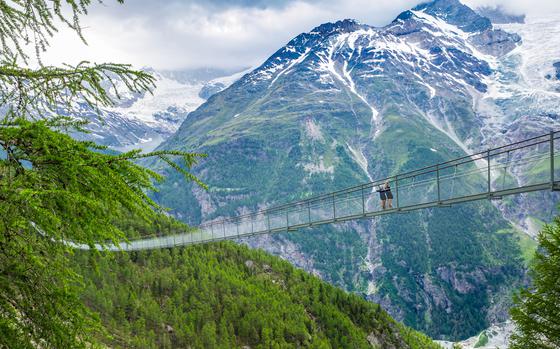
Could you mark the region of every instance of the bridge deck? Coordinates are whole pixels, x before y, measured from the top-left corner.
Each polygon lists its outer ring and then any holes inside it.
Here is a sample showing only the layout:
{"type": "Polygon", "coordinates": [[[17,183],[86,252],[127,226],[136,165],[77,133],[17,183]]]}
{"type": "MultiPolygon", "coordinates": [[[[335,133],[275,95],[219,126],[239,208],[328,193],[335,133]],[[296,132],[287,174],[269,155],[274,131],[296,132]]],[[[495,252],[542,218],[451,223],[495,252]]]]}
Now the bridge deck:
{"type": "MultiPolygon", "coordinates": [[[[228,239],[235,239],[260,234],[291,231],[307,227],[373,217],[382,215],[400,213],[431,207],[446,207],[460,203],[485,199],[500,199],[504,196],[543,190],[560,190],[560,132],[552,132],[549,134],[532,138],[412,171],[396,175],[376,181],[245,215],[203,223],[196,232],[134,240],[117,246],[109,245],[104,248],[111,250],[138,250],[164,248],[204,243],[228,239]],[[393,196],[393,208],[382,210],[377,188],[387,181],[390,183],[393,196]]],[[[82,245],[75,245],[80,248],[88,248],[82,245]]]]}

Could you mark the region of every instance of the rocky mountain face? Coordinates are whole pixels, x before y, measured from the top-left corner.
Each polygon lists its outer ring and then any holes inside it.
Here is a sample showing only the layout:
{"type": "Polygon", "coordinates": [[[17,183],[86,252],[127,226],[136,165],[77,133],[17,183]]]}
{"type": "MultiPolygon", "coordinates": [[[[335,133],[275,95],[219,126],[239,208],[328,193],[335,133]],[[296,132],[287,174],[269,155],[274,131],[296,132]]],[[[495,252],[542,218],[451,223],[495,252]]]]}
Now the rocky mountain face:
{"type": "MultiPolygon", "coordinates": [[[[457,157],[469,152],[546,132],[558,126],[557,108],[560,94],[554,89],[558,82],[538,73],[539,91],[534,90],[532,62],[531,36],[535,29],[520,30],[525,24],[500,24],[500,28],[457,0],[436,0],[406,11],[385,27],[376,28],[350,20],[324,24],[297,36],[258,67],[201,105],[160,148],[206,152],[210,156],[193,170],[211,188],[207,192],[189,184],[173,173],[154,198],[167,207],[178,217],[192,224],[242,213],[319,194],[457,157]]],[[[540,219],[548,219],[542,211],[550,198],[538,200],[527,196],[515,199],[523,203],[540,202],[532,212],[520,211],[514,202],[499,203],[482,202],[307,229],[301,231],[247,239],[246,243],[278,255],[328,281],[381,304],[394,317],[438,339],[470,338],[493,322],[506,320],[511,290],[524,281],[522,233],[512,227],[512,222],[521,226],[525,218],[537,213],[540,219]]],[[[168,171],[162,164],[150,164],[161,171],[168,171]]],[[[552,75],[556,56],[546,71],[552,75]]]]}
{"type": "MultiPolygon", "coordinates": [[[[238,72],[214,69],[197,69],[178,71],[157,71],[147,68],[156,78],[156,86],[152,93],[130,93],[126,86],[116,86],[120,98],[113,98],[119,102],[113,107],[94,110],[85,104],[78,105],[76,109],[78,116],[89,120],[88,134],[79,133],[75,134],[76,138],[91,140],[119,151],[123,151],[140,148],[148,152],[155,148],[164,140],[170,137],[179,127],[189,113],[194,110],[212,95],[224,89],[241,76],[238,72]]],[[[107,83],[107,89],[112,95],[116,94],[107,83]]]]}

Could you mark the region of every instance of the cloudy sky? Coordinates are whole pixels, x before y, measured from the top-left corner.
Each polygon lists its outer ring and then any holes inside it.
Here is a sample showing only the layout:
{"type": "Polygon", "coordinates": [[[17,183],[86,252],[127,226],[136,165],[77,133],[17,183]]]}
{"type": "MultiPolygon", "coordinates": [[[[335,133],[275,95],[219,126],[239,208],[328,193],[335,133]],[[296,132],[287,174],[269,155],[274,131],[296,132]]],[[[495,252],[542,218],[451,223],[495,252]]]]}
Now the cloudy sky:
{"type": "MultiPolygon", "coordinates": [[[[256,66],[297,34],[308,31],[319,24],[346,18],[353,18],[370,25],[382,26],[388,23],[401,12],[423,1],[419,0],[221,0],[127,0],[123,6],[111,0],[105,0],[105,4],[94,4],[82,22],[88,45],[81,43],[74,33],[64,29],[56,35],[49,49],[43,58],[46,63],[57,64],[61,62],[76,63],[84,59],[97,62],[107,61],[129,63],[137,67],[149,66],[158,69],[183,69],[205,67],[234,68],[256,66]]],[[[537,15],[560,11],[560,0],[461,0],[466,4],[472,6],[488,5],[492,6],[501,5],[510,12],[537,15]]]]}

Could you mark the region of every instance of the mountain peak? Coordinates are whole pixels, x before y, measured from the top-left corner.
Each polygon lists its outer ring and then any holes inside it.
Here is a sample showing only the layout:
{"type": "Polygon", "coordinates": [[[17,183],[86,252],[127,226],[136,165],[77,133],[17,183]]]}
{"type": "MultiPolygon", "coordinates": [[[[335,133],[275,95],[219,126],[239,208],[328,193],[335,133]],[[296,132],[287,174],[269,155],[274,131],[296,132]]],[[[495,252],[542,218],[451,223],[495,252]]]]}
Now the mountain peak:
{"type": "Polygon", "coordinates": [[[360,29],[369,27],[366,25],[362,24],[356,20],[352,19],[345,19],[334,22],[330,22],[322,24],[314,28],[309,34],[317,34],[321,35],[326,36],[330,35],[334,33],[342,33],[351,32],[360,29]]]}
{"type": "MultiPolygon", "coordinates": [[[[480,15],[469,7],[463,4],[458,0],[435,0],[418,5],[412,11],[420,11],[441,19],[448,23],[456,26],[466,32],[480,32],[492,28],[491,21],[487,18],[480,15]]],[[[408,11],[400,15],[398,18],[405,19],[400,17],[405,15],[408,11]]]]}

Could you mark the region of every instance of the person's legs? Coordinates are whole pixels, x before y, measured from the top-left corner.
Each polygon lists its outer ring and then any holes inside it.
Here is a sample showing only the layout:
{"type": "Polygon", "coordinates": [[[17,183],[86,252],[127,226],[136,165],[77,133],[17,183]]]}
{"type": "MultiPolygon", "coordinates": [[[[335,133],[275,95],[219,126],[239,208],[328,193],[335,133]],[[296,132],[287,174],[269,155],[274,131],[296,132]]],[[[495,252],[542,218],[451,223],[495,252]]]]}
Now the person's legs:
{"type": "Polygon", "coordinates": [[[388,206],[388,208],[392,208],[392,202],[393,196],[391,191],[389,189],[386,193],[386,197],[388,206]]]}
{"type": "Polygon", "coordinates": [[[385,204],[386,200],[385,199],[381,199],[381,206],[382,210],[385,210],[386,205],[385,204]]]}

